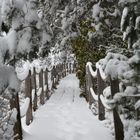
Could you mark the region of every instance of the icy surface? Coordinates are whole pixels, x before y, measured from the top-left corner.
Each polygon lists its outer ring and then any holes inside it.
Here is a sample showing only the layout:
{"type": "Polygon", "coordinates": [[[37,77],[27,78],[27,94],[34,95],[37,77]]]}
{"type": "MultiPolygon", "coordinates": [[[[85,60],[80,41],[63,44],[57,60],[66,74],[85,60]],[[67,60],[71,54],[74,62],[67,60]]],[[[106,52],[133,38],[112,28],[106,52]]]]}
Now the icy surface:
{"type": "Polygon", "coordinates": [[[66,77],[60,81],[60,84],[55,92],[51,97],[49,101],[47,101],[45,105],[40,107],[35,113],[34,120],[30,126],[26,126],[25,124],[25,120],[23,118],[22,123],[25,132],[24,135],[24,140],[45,140],[43,139],[50,140],[111,140],[113,139],[109,130],[103,126],[103,125],[91,112],[88,107],[88,105],[84,99],[83,98],[79,98],[80,91],[79,86],[79,82],[75,76],[76,75],[72,74],[66,77]]]}

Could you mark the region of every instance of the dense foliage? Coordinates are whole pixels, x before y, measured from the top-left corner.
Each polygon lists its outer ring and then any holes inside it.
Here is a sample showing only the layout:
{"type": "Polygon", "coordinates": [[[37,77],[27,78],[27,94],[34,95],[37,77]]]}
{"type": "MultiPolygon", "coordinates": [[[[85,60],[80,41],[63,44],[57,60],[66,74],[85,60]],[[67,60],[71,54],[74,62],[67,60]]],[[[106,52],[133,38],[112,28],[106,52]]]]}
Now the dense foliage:
{"type": "Polygon", "coordinates": [[[90,41],[88,36],[87,35],[89,31],[91,32],[95,32],[95,28],[90,26],[90,24],[87,20],[87,22],[82,22],[80,25],[80,35],[71,40],[71,44],[73,52],[74,53],[78,64],[77,71],[77,75],[80,80],[80,86],[84,86],[85,82],[85,67],[87,62],[90,61],[94,63],[94,68],[95,66],[95,62],[99,61],[99,59],[103,58],[105,55],[105,48],[103,47],[97,47],[90,41]]]}

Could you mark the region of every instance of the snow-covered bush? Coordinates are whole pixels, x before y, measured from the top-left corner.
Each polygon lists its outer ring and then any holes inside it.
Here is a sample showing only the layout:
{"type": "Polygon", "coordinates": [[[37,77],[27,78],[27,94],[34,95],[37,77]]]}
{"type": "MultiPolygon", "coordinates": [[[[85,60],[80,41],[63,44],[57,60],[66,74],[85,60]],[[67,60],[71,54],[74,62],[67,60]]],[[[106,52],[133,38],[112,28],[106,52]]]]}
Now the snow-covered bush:
{"type": "Polygon", "coordinates": [[[0,96],[0,139],[3,140],[12,140],[13,138],[14,133],[13,128],[16,121],[16,118],[17,112],[15,108],[12,110],[10,110],[9,105],[9,100],[5,99],[0,96]]]}
{"type": "Polygon", "coordinates": [[[16,95],[19,90],[19,81],[15,72],[14,68],[10,66],[0,65],[0,139],[7,140],[12,139],[13,137],[13,128],[16,121],[17,111],[14,107],[11,111],[10,106],[10,101],[12,98],[12,97],[16,95]]]}

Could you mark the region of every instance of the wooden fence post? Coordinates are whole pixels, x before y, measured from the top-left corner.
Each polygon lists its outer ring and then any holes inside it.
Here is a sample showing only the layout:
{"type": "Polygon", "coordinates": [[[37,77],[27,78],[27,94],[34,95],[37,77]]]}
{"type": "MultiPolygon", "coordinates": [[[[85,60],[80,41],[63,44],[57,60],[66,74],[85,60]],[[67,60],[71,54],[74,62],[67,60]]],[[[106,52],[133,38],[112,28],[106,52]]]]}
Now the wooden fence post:
{"type": "MultiPolygon", "coordinates": [[[[115,140],[124,140],[124,139],[123,124],[121,120],[117,111],[117,108],[114,108],[113,111],[114,122],[115,134],[115,140]]],[[[119,83],[118,79],[114,79],[113,81],[110,77],[111,91],[112,96],[114,96],[118,91],[119,93],[119,83]]]]}
{"type": "Polygon", "coordinates": [[[46,96],[48,100],[49,98],[49,93],[48,80],[48,69],[46,68],[44,75],[45,81],[44,79],[45,83],[46,87],[47,85],[46,92],[46,96]]]}
{"type": "Polygon", "coordinates": [[[28,125],[33,121],[32,108],[32,97],[31,92],[32,94],[32,90],[31,86],[32,88],[31,81],[31,70],[29,70],[29,74],[25,81],[25,85],[26,97],[28,97],[30,100],[29,106],[26,114],[26,124],[28,125]]]}
{"type": "Polygon", "coordinates": [[[33,85],[33,90],[34,88],[35,92],[33,103],[33,110],[36,111],[37,107],[37,91],[36,78],[36,70],[34,66],[33,71],[33,77],[32,81],[33,85]]]}
{"type": "Polygon", "coordinates": [[[66,73],[67,71],[66,76],[69,71],[69,66],[67,62],[66,65],[66,73]]]}
{"type": "Polygon", "coordinates": [[[57,72],[58,78],[58,82],[59,82],[62,76],[62,69],[63,65],[61,64],[59,64],[58,67],[58,74],[57,72]]]}
{"type": "Polygon", "coordinates": [[[59,66],[57,65],[55,69],[55,86],[58,85],[59,81],[59,66]]]}
{"type": "Polygon", "coordinates": [[[99,69],[97,69],[97,86],[98,100],[98,113],[99,115],[98,116],[99,120],[104,120],[105,118],[105,109],[101,101],[100,96],[102,93],[103,95],[104,85],[105,87],[104,82],[101,77],[99,69]]]}
{"type": "Polygon", "coordinates": [[[93,102],[93,98],[90,91],[90,88],[92,88],[92,79],[90,71],[88,65],[86,68],[86,88],[88,95],[89,107],[90,109],[93,102]]]}
{"type": "MultiPolygon", "coordinates": [[[[85,86],[84,84],[85,88],[84,91],[85,89],[85,95],[87,98],[86,99],[87,103],[89,101],[89,97],[88,84],[88,71],[87,73],[88,68],[86,66],[86,70],[85,81],[85,86]]],[[[77,76],[77,75],[76,74],[76,76],[77,76]]]]}
{"type": "Polygon", "coordinates": [[[43,70],[42,68],[39,74],[39,87],[42,88],[42,91],[40,95],[40,103],[43,105],[45,103],[44,98],[44,91],[43,78],[43,70]]]}
{"type": "Polygon", "coordinates": [[[17,120],[14,126],[14,140],[22,140],[22,133],[21,118],[20,113],[19,98],[18,93],[14,94],[16,95],[13,94],[12,98],[10,100],[10,107],[11,109],[16,108],[17,110],[17,120]]]}
{"type": "Polygon", "coordinates": [[[69,73],[71,74],[72,73],[71,64],[70,62],[69,64],[69,73]]]}
{"type": "Polygon", "coordinates": [[[64,78],[67,74],[66,63],[64,63],[64,78]]]}
{"type": "Polygon", "coordinates": [[[76,62],[74,62],[73,65],[73,73],[77,72],[76,71],[76,62]]]}

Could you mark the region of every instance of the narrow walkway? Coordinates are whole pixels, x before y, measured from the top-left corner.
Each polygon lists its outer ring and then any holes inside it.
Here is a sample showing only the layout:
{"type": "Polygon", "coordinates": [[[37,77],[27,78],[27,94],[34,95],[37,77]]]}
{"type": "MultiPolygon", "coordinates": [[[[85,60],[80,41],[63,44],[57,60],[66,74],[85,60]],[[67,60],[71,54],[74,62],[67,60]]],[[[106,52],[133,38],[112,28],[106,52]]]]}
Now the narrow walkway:
{"type": "Polygon", "coordinates": [[[78,86],[79,85],[78,80],[74,74],[71,74],[61,80],[57,90],[55,92],[51,97],[49,101],[47,101],[45,105],[41,106],[35,113],[34,116],[34,120],[30,126],[26,126],[23,122],[24,134],[24,140],[112,140],[112,137],[108,129],[104,127],[102,123],[94,116],[88,108],[87,104],[83,98],[79,98],[80,90],[78,86]]]}

